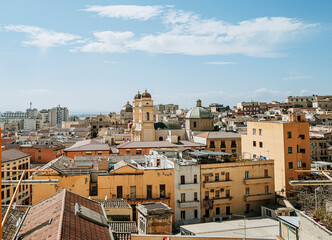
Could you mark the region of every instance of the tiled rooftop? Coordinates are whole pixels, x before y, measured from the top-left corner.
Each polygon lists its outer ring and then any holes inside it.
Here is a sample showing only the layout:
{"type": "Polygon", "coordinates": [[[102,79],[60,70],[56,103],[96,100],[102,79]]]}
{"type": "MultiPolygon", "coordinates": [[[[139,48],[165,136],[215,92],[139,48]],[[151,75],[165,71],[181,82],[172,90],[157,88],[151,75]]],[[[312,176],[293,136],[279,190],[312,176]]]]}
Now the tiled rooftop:
{"type": "Polygon", "coordinates": [[[96,199],[97,202],[101,203],[104,207],[105,208],[131,208],[126,199],[122,199],[123,198],[119,199],[109,199],[105,200],[101,199],[96,199]]]}
{"type": "Polygon", "coordinates": [[[96,139],[88,139],[90,140],[85,140],[76,142],[75,144],[67,148],[63,150],[65,151],[109,151],[110,149],[109,145],[107,144],[105,144],[100,141],[96,139]]]}
{"type": "Polygon", "coordinates": [[[104,216],[103,210],[100,204],[94,201],[65,190],[62,190],[56,194],[32,206],[29,211],[19,231],[18,236],[25,240],[28,239],[46,239],[51,240],[59,239],[63,240],[84,239],[111,239],[111,236],[106,226],[100,225],[81,217],[75,213],[75,205],[76,203],[104,216]]]}
{"type": "Polygon", "coordinates": [[[16,160],[28,157],[32,156],[31,155],[16,149],[9,149],[11,150],[7,150],[3,151],[1,157],[2,163],[16,160]]]}
{"type": "Polygon", "coordinates": [[[189,147],[200,147],[205,146],[205,145],[197,143],[184,140],[182,140],[177,143],[173,143],[166,141],[161,141],[141,142],[126,142],[121,144],[116,147],[119,149],[140,148],[170,148],[189,147]]]}

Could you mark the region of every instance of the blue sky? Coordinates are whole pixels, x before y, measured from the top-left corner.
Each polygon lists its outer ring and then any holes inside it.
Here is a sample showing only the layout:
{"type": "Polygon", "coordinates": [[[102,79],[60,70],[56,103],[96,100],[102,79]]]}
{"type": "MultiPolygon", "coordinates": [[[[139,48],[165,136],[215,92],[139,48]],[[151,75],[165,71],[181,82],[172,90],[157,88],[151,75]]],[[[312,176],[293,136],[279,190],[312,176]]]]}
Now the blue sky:
{"type": "Polygon", "coordinates": [[[66,106],[72,111],[103,112],[117,111],[140,90],[148,89],[156,103],[175,103],[184,108],[194,106],[197,98],[202,99],[204,105],[215,102],[233,106],[239,101],[256,100],[263,101],[282,100],[289,95],[332,94],[331,87],[332,51],[332,30],[331,1],[287,1],[245,0],[221,1],[75,1],[12,1],[0,1],[0,111],[13,110],[26,110],[31,100],[38,109],[52,107],[59,104],[66,106]]]}

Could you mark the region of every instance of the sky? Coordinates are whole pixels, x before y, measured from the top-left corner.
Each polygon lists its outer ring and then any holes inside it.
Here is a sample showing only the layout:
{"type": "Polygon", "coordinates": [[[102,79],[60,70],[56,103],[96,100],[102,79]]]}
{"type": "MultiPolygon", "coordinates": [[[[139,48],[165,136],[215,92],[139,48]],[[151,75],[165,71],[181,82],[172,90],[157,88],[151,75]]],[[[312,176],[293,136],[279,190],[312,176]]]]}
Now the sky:
{"type": "Polygon", "coordinates": [[[135,94],[146,89],[151,94],[155,104],[179,104],[181,108],[189,108],[194,106],[197,99],[201,99],[204,106],[214,102],[232,106],[241,101],[283,101],[288,96],[317,94],[321,95],[332,94],[332,13],[332,1],[328,0],[309,1],[297,0],[284,0],[268,1],[264,0],[152,1],[99,1],[34,0],[26,1],[0,1],[0,112],[9,111],[24,111],[30,104],[39,109],[49,108],[59,105],[68,107],[71,112],[118,112],[127,101],[131,102],[135,94]]]}

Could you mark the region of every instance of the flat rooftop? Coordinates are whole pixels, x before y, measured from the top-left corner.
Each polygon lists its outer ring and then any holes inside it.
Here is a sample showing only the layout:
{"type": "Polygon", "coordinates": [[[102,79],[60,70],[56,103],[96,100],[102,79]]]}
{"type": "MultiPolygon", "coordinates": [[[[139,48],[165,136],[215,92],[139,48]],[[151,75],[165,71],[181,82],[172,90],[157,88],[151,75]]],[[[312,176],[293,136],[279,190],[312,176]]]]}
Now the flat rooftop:
{"type": "Polygon", "coordinates": [[[279,222],[275,220],[268,218],[260,217],[255,218],[249,218],[245,220],[244,219],[230,220],[215,222],[186,225],[181,226],[181,231],[187,231],[199,236],[221,237],[236,238],[246,237],[247,238],[254,238],[275,239],[279,239],[275,236],[279,234],[279,222]]]}

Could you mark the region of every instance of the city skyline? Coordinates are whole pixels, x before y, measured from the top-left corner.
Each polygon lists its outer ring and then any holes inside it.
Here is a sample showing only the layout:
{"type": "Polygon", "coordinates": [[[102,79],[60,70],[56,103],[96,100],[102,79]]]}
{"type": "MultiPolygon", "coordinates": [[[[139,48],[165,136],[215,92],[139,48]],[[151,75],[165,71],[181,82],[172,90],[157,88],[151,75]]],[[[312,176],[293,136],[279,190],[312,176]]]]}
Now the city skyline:
{"type": "Polygon", "coordinates": [[[0,3],[0,79],[2,88],[0,112],[10,111],[25,111],[31,101],[37,109],[49,108],[58,105],[65,106],[73,112],[118,112],[127,101],[131,101],[138,90],[143,91],[147,89],[151,94],[156,104],[178,103],[182,109],[195,106],[196,99],[200,98],[205,106],[212,102],[233,106],[240,101],[282,101],[289,95],[328,95],[331,91],[330,77],[332,64],[330,43],[332,34],[329,10],[332,4],[328,1],[322,1],[318,4],[299,1],[280,1],[276,2],[256,1],[209,1],[208,4],[198,1],[185,2],[167,1],[121,1],[39,2],[35,1],[21,2],[18,9],[16,1],[0,3]]]}

